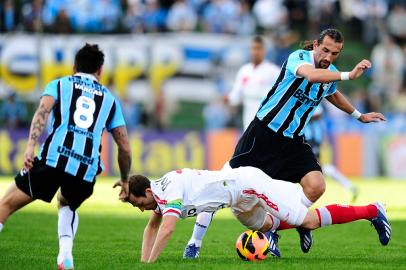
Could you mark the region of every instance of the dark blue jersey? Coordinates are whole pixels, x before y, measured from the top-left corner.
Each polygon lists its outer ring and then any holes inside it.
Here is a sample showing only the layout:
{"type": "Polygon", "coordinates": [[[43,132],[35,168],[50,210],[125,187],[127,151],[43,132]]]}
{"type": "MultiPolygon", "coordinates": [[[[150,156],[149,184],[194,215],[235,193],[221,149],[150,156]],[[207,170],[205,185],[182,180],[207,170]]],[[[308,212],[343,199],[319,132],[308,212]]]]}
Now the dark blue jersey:
{"type": "Polygon", "coordinates": [[[125,126],[125,123],[120,104],[107,88],[100,84],[95,77],[89,74],[78,73],[72,76],[63,77],[53,81],[48,84],[42,96],[52,96],[55,100],[55,104],[49,119],[49,124],[48,137],[41,147],[38,158],[46,161],[47,165],[61,170],[90,182],[94,181],[95,176],[103,170],[103,165],[100,158],[102,133],[105,129],[110,130],[120,126],[125,126]]]}
{"type": "MultiPolygon", "coordinates": [[[[262,102],[258,111],[256,117],[263,122],[272,130],[291,138],[303,135],[303,129],[313,114],[317,106],[319,105],[323,98],[336,92],[336,82],[326,83],[311,83],[304,78],[300,77],[296,74],[299,67],[303,65],[310,65],[315,66],[314,62],[313,51],[297,50],[291,54],[283,65],[277,81],[262,102]]],[[[337,71],[336,67],[330,63],[328,70],[333,71],[337,71]]]]}

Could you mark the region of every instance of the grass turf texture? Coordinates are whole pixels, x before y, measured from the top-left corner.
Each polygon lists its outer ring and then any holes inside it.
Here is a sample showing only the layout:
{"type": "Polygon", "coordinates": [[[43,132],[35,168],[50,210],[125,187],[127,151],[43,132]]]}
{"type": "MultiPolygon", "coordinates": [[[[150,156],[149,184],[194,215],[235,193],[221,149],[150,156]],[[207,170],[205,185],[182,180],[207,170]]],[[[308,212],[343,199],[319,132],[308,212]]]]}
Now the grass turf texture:
{"type": "MultiPolygon", "coordinates": [[[[406,182],[396,181],[356,181],[361,191],[359,198],[355,204],[359,205],[378,200],[386,202],[393,229],[393,237],[388,247],[382,247],[378,241],[377,234],[367,221],[360,221],[350,224],[331,226],[314,231],[314,245],[308,254],[304,254],[300,251],[297,233],[293,230],[281,232],[280,246],[283,258],[279,259],[269,258],[262,262],[254,263],[241,261],[236,254],[234,246],[236,239],[245,228],[234,219],[228,210],[223,210],[217,214],[207,234],[198,261],[186,261],[182,259],[183,249],[189,238],[193,229],[194,217],[178,222],[175,233],[156,264],[148,265],[139,263],[140,252],[143,230],[149,215],[117,201],[117,191],[110,189],[114,181],[102,177],[96,185],[95,193],[79,210],[80,219],[79,228],[74,245],[75,269],[159,269],[316,269],[401,269],[405,267],[406,255],[404,251],[406,247],[406,199],[404,195],[406,188],[406,182]]],[[[55,269],[58,249],[56,203],[47,204],[37,201],[10,217],[0,237],[0,269],[55,269]]],[[[339,202],[345,204],[349,202],[350,196],[347,192],[332,182],[328,182],[326,193],[317,205],[321,205],[339,202]]],[[[0,181],[0,196],[4,193],[12,179],[2,177],[0,181]]]]}

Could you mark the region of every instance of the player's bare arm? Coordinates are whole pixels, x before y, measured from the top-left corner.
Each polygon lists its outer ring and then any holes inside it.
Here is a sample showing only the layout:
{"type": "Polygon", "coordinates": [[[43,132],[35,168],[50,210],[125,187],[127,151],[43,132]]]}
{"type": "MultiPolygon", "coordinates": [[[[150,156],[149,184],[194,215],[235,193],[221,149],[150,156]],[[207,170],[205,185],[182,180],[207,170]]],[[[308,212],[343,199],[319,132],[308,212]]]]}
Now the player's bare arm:
{"type": "Polygon", "coordinates": [[[142,246],[141,257],[141,262],[147,262],[150,257],[152,249],[155,243],[156,238],[162,219],[162,215],[156,213],[153,210],[147,225],[144,230],[142,246]]]}
{"type": "Polygon", "coordinates": [[[121,190],[119,195],[119,199],[121,200],[127,197],[128,191],[128,185],[126,184],[128,180],[128,176],[131,168],[131,152],[126,126],[121,126],[116,128],[112,129],[111,133],[118,147],[118,161],[120,172],[120,179],[115,183],[113,187],[120,186],[121,190]]]}
{"type": "Polygon", "coordinates": [[[149,263],[154,262],[158,259],[159,256],[162,251],[166,246],[175,228],[176,223],[178,218],[174,216],[170,215],[169,215],[162,217],[162,223],[160,227],[154,244],[149,258],[148,261],[149,263]]]}
{"type": "MultiPolygon", "coordinates": [[[[348,100],[340,91],[336,91],[335,93],[325,98],[327,99],[327,100],[341,110],[349,114],[353,114],[354,112],[358,112],[351,104],[348,100]]],[[[356,118],[360,121],[364,123],[386,121],[386,120],[383,114],[375,112],[371,112],[369,113],[361,114],[357,117],[354,118],[356,118]]]]}
{"type": "Polygon", "coordinates": [[[39,105],[33,117],[31,124],[28,142],[24,156],[24,169],[27,171],[32,168],[33,164],[34,150],[35,146],[38,144],[38,140],[44,129],[48,120],[49,114],[50,114],[55,103],[54,97],[49,96],[42,97],[39,105]]]}
{"type": "Polygon", "coordinates": [[[319,68],[315,68],[311,65],[303,65],[299,67],[296,74],[301,77],[303,77],[311,83],[326,83],[343,80],[354,80],[360,77],[367,68],[371,68],[372,64],[367,60],[364,59],[356,65],[352,71],[347,74],[349,78],[345,78],[346,75],[342,76],[344,72],[331,71],[327,69],[319,68]]]}

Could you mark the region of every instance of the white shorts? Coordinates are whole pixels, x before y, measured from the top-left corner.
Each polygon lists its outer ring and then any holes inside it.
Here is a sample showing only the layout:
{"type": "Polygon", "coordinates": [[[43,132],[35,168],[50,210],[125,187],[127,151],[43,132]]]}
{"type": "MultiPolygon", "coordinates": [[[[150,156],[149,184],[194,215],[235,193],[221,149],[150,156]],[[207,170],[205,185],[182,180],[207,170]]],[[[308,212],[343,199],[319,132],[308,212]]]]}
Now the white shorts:
{"type": "Polygon", "coordinates": [[[231,208],[233,213],[241,223],[251,229],[259,230],[264,224],[268,213],[291,225],[300,226],[303,222],[308,210],[306,206],[301,201],[302,196],[305,196],[302,187],[298,184],[273,179],[259,169],[252,167],[241,167],[233,170],[234,176],[237,179],[236,186],[237,191],[231,208]]]}

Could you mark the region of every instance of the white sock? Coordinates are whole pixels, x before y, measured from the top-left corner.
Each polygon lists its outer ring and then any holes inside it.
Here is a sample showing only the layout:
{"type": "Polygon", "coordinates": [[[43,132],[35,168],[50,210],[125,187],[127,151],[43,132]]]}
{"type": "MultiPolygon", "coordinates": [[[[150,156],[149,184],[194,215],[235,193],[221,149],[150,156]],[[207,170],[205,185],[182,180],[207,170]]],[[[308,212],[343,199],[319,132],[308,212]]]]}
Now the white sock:
{"type": "Polygon", "coordinates": [[[302,192],[301,201],[307,208],[310,208],[314,203],[308,199],[306,195],[303,193],[302,192]]]}
{"type": "Polygon", "coordinates": [[[59,209],[58,214],[58,229],[59,245],[58,264],[62,262],[65,256],[72,257],[73,240],[75,236],[78,226],[79,219],[76,210],[74,213],[68,206],[64,206],[59,209]]]}
{"type": "Polygon", "coordinates": [[[0,232],[1,232],[3,228],[3,224],[1,223],[0,223],[0,232]]]}
{"type": "Polygon", "coordinates": [[[345,188],[349,190],[350,190],[353,185],[352,182],[338,171],[335,166],[329,164],[323,166],[323,172],[327,175],[329,176],[335,181],[345,188]]]}
{"type": "Polygon", "coordinates": [[[214,212],[202,212],[197,215],[196,221],[191,239],[189,240],[188,245],[192,244],[194,243],[197,247],[201,247],[202,243],[202,240],[208,228],[214,215],[214,212]]]}

